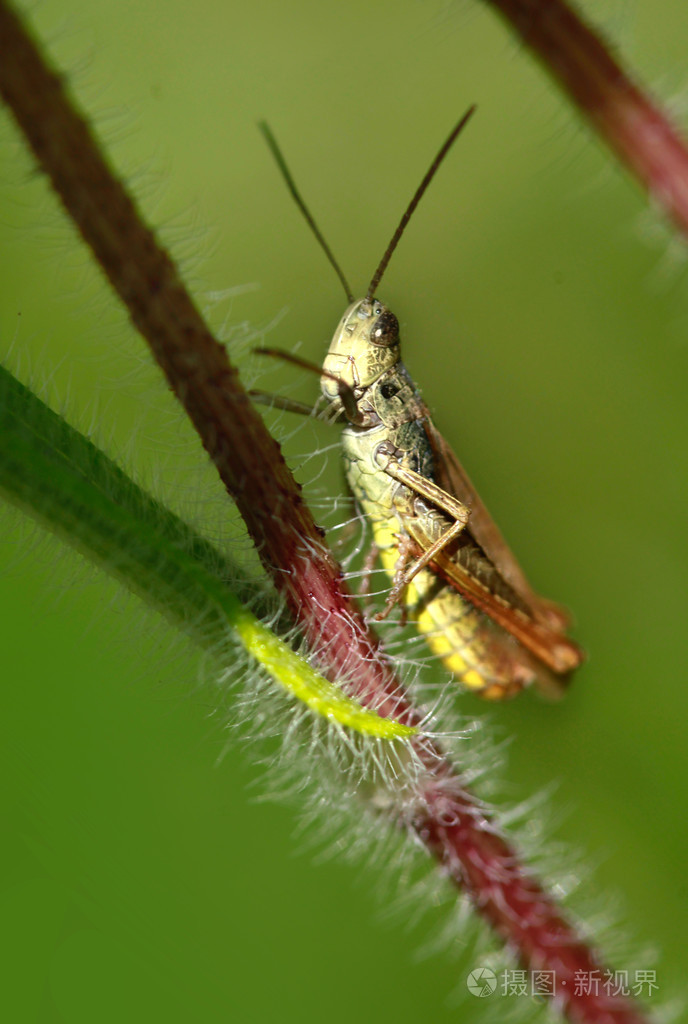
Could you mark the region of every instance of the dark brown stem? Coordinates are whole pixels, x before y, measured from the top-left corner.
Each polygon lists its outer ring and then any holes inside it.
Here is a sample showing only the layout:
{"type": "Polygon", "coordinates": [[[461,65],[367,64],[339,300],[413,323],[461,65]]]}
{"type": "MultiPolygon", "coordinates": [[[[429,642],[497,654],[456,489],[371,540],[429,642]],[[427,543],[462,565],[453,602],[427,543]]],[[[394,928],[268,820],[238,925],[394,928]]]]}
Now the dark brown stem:
{"type": "MultiPolygon", "coordinates": [[[[339,570],[327,549],[274,440],[269,436],[228,361],[224,348],[213,339],[167,255],[142,221],[132,200],[107,166],[89,128],[69,102],[61,79],[47,67],[16,16],[0,1],[0,90],[53,186],[123,302],[188,413],[230,494],[235,498],[263,560],[310,643],[333,679],[345,679],[353,693],[364,703],[408,723],[418,723],[420,714],[405,697],[390,667],[348,596],[339,570]]],[[[398,824],[414,831],[458,886],[467,891],[480,911],[525,967],[554,972],[557,999],[571,1020],[600,1024],[642,1024],[643,1013],[623,997],[575,996],[575,972],[602,971],[600,963],[540,884],[521,866],[516,851],[501,838],[481,805],[462,786],[456,769],[427,737],[419,738],[415,752],[427,770],[414,810],[399,806],[398,824]]]]}
{"type": "Polygon", "coordinates": [[[594,128],[684,234],[688,237],[688,147],[666,115],[634,81],[618,60],[614,59],[607,44],[562,0],[484,0],[500,13],[533,51],[574,102],[590,120],[594,128]]]}
{"type": "Polygon", "coordinates": [[[445,868],[453,880],[469,894],[475,905],[506,944],[514,951],[522,965],[533,971],[543,972],[543,979],[553,985],[546,993],[553,996],[560,1010],[570,1021],[582,1024],[647,1024],[648,1019],[633,1001],[607,992],[604,987],[605,970],[596,954],[575,930],[552,899],[523,867],[514,848],[495,832],[493,824],[479,812],[469,795],[463,801],[459,793],[446,794],[441,787],[427,792],[428,814],[416,822],[417,834],[445,868]]]}
{"type": "MultiPolygon", "coordinates": [[[[5,8],[0,15],[1,91],[63,204],[140,331],[192,421],[227,490],[236,501],[261,556],[313,649],[318,650],[337,676],[357,665],[356,685],[361,698],[372,702],[382,689],[394,690],[393,672],[377,651],[377,644],[350,601],[338,567],[326,546],[277,445],[245,392],[223,346],[216,342],[180,279],[172,260],[143,222],[131,198],[105,162],[88,124],[71,105],[60,77],[48,68],[16,17],[5,8]]],[[[388,703],[380,712],[389,714],[393,707],[388,703]]]]}

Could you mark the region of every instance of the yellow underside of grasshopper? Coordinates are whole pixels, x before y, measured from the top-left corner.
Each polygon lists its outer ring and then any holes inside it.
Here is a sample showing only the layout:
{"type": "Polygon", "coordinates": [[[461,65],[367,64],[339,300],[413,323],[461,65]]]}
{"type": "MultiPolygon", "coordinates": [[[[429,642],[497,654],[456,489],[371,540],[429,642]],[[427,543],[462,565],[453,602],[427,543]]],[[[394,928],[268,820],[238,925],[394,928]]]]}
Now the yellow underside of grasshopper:
{"type": "MultiPolygon", "coordinates": [[[[510,655],[510,642],[490,620],[452,587],[442,582],[434,572],[423,568],[406,587],[401,601],[409,617],[424,636],[431,650],[457,678],[462,685],[486,699],[499,700],[517,693],[527,680],[521,668],[510,655]]],[[[399,500],[399,485],[382,474],[366,474],[362,462],[347,460],[347,478],[362,511],[371,522],[373,538],[383,570],[394,582],[400,559],[400,539],[406,534],[401,520],[394,512],[394,503],[399,500]]]]}
{"type": "MultiPolygon", "coordinates": [[[[426,639],[433,653],[440,658],[448,669],[456,675],[465,686],[473,690],[487,691],[493,681],[485,672],[485,646],[480,637],[480,613],[461,597],[457,592],[446,586],[438,588],[436,576],[427,570],[421,570],[412,582],[407,586],[403,601],[411,619],[426,639]]],[[[394,579],[398,553],[390,548],[380,552],[381,563],[390,578],[394,579]]],[[[377,547],[383,535],[389,531],[379,531],[375,534],[377,547]]]]}

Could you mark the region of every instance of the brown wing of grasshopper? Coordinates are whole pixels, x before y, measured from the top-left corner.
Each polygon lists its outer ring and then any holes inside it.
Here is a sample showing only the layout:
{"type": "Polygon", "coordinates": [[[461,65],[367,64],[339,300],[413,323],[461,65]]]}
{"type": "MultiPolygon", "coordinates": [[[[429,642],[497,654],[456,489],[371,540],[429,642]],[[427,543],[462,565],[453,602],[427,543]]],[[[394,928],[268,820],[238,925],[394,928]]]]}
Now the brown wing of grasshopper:
{"type": "MultiPolygon", "coordinates": [[[[454,555],[449,546],[435,554],[430,564],[440,577],[513,637],[540,662],[558,676],[566,676],[581,664],[583,656],[578,646],[561,632],[532,617],[499,594],[495,593],[476,575],[472,574],[454,555]]],[[[404,526],[420,552],[427,549],[433,540],[425,531],[423,518],[412,517],[404,520],[404,526]]]]}
{"type": "MultiPolygon", "coordinates": [[[[520,565],[507,544],[469,477],[451,448],[427,416],[425,428],[435,461],[436,479],[438,485],[464,503],[471,511],[468,529],[502,577],[519,596],[532,613],[533,617],[553,634],[563,635],[571,620],[566,609],[556,603],[537,594],[530,585],[520,565]]],[[[583,661],[583,655],[580,651],[577,665],[583,661]]]]}
{"type": "Polygon", "coordinates": [[[385,569],[394,581],[383,616],[398,601],[404,603],[435,652],[466,686],[490,699],[503,699],[536,679],[544,691],[560,696],[567,678],[583,659],[582,651],[565,635],[562,613],[534,593],[469,480],[432,425],[426,409],[401,364],[397,364],[368,389],[368,400],[377,420],[369,438],[365,429],[345,429],[345,447],[350,483],[361,505],[373,520],[373,530],[385,569]],[[384,476],[371,474],[372,465],[378,467],[384,476]],[[450,476],[452,464],[460,471],[450,476]],[[396,516],[398,527],[390,525],[396,516]]]}

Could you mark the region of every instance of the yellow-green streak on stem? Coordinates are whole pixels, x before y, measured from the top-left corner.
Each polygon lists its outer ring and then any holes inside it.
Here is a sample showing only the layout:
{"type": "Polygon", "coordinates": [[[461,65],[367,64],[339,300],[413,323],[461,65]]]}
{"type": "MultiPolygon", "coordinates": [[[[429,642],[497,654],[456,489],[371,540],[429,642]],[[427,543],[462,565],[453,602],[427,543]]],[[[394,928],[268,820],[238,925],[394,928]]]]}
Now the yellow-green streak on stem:
{"type": "Polygon", "coordinates": [[[387,739],[408,737],[417,731],[365,709],[324,678],[250,612],[226,581],[242,579],[242,570],[165,507],[138,487],[113,461],[42,402],[0,366],[0,492],[101,565],[178,624],[203,646],[221,651],[231,629],[249,654],[264,667],[274,681],[318,714],[364,734],[387,739]]]}
{"type": "Polygon", "coordinates": [[[348,697],[335,685],[327,681],[251,614],[245,610],[234,621],[234,626],[248,652],[254,656],[280,685],[318,714],[363,734],[385,739],[407,738],[417,733],[417,729],[380,716],[348,697]]]}

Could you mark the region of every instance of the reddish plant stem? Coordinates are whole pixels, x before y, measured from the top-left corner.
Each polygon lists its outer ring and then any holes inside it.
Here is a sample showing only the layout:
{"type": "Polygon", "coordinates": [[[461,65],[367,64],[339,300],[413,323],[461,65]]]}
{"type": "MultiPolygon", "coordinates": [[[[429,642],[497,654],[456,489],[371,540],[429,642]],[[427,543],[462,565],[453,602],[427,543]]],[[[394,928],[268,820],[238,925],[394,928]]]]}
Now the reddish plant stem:
{"type": "MultiPolygon", "coordinates": [[[[235,498],[263,560],[309,641],[334,679],[346,678],[356,696],[364,703],[408,723],[418,723],[420,714],[405,697],[388,663],[349,600],[339,569],[326,548],[276,445],[245,394],[222,346],[213,338],[184,287],[168,254],[160,248],[119,181],[111,174],[85,121],[72,109],[59,76],[49,70],[16,16],[0,1],[0,90],[52,184],[152,351],[193,422],[228,491],[235,498]]],[[[487,813],[461,785],[457,772],[434,743],[421,735],[415,751],[427,769],[427,781],[415,812],[399,809],[399,825],[413,830],[460,888],[466,889],[477,907],[525,967],[557,972],[557,993],[571,1020],[595,1024],[642,1024],[643,1014],[624,998],[575,998],[574,971],[601,971],[601,965],[540,884],[521,867],[517,854],[497,833],[487,813]]]]}
{"type": "Polygon", "coordinates": [[[427,814],[419,816],[415,824],[417,834],[459,887],[467,892],[476,907],[525,968],[542,974],[543,990],[566,1018],[579,1024],[647,1024],[648,1018],[631,999],[606,992],[604,987],[605,967],[593,949],[576,932],[554,901],[523,867],[515,850],[483,815],[469,796],[463,800],[456,790],[446,793],[440,785],[426,792],[427,814]]]}
{"type": "Polygon", "coordinates": [[[595,129],[665,211],[684,235],[688,236],[688,149],[685,141],[664,113],[635,83],[619,62],[613,58],[607,45],[563,0],[484,0],[500,13],[531,49],[592,123],[595,129]]]}

